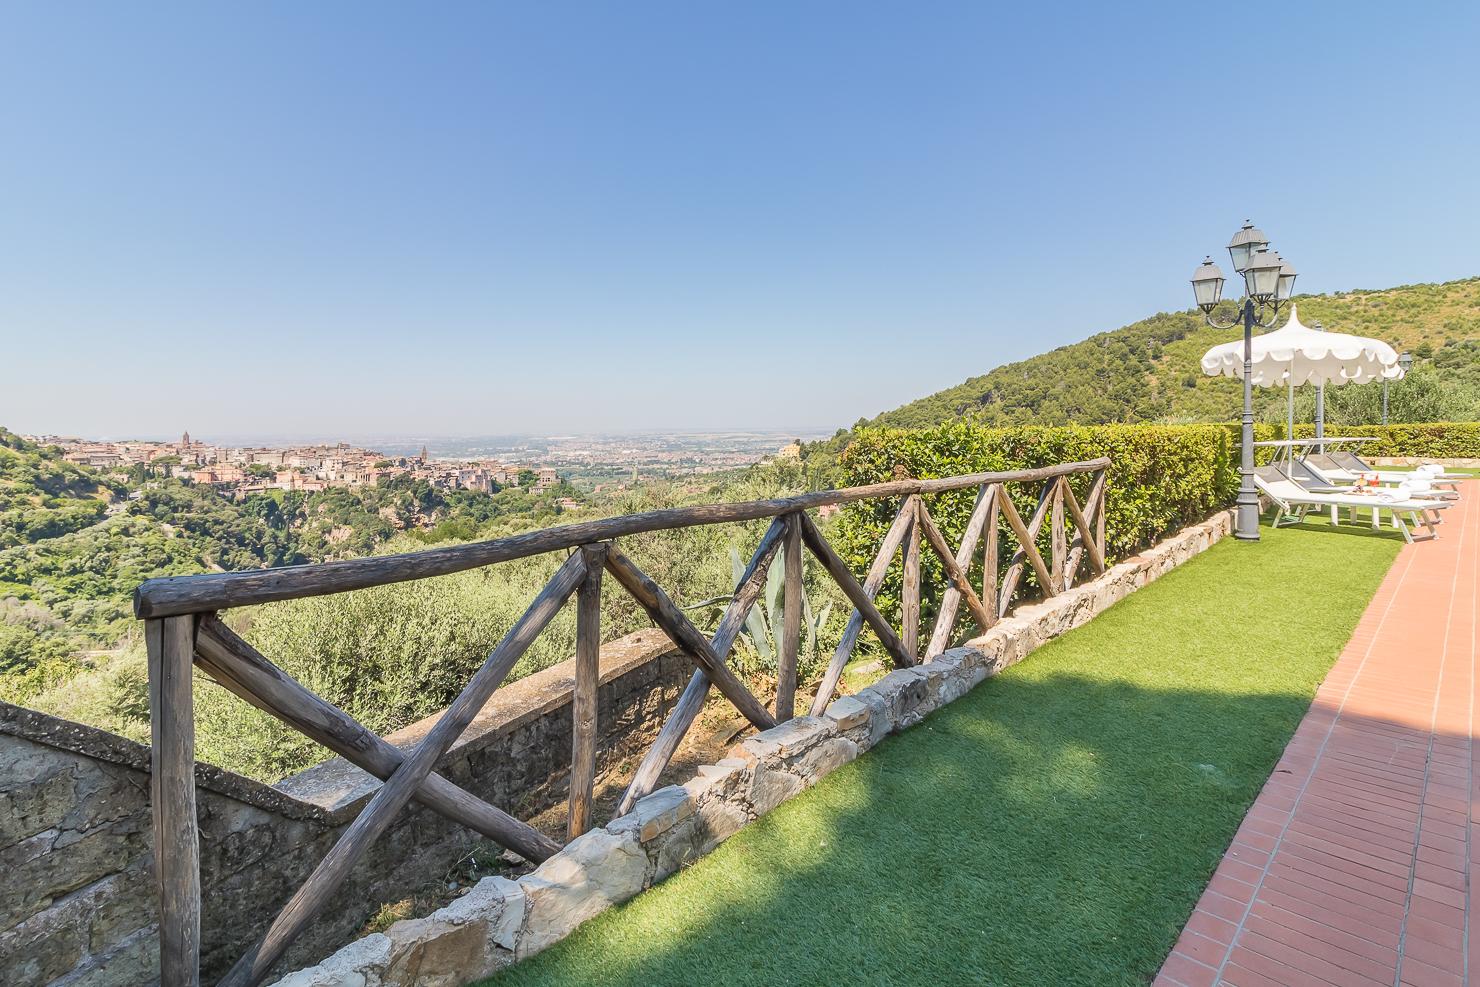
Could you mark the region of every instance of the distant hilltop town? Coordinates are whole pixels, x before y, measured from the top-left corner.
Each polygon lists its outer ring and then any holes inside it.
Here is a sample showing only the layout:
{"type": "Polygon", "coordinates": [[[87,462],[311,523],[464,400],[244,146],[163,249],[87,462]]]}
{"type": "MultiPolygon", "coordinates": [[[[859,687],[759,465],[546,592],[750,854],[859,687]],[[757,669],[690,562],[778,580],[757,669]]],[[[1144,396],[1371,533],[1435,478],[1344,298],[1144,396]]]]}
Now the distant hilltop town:
{"type": "Polygon", "coordinates": [[[27,436],[33,441],[62,448],[66,460],[102,470],[126,469],[142,464],[154,472],[212,486],[237,499],[271,490],[320,491],[335,487],[373,486],[401,475],[423,480],[441,489],[462,489],[487,493],[519,484],[521,475],[533,474],[533,492],[543,493],[561,481],[555,468],[506,463],[495,460],[433,461],[424,446],[416,457],[391,457],[346,443],[279,448],[257,447],[226,447],[193,440],[187,430],[178,442],[99,442],[53,435],[27,436]]]}

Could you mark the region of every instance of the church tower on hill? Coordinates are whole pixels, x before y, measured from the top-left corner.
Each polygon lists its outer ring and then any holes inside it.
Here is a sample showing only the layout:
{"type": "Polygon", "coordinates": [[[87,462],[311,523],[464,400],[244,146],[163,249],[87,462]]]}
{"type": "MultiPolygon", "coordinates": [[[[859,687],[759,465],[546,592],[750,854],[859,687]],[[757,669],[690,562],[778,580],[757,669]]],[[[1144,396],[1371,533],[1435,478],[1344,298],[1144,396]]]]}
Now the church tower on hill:
{"type": "Polygon", "coordinates": [[[188,447],[192,444],[190,435],[188,430],[183,432],[181,443],[184,446],[188,447]]]}

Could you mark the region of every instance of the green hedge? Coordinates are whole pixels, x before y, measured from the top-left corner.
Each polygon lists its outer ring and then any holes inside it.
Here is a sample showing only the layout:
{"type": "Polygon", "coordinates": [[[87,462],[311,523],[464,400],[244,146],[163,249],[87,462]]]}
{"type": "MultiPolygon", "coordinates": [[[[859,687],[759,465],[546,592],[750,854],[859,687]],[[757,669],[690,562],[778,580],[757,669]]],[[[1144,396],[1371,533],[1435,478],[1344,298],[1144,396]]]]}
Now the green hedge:
{"type": "MultiPolygon", "coordinates": [[[[1168,534],[1232,504],[1238,487],[1237,425],[1126,425],[988,428],[956,420],[923,430],[861,428],[840,458],[843,485],[878,483],[894,478],[897,467],[917,479],[1045,466],[1109,456],[1106,526],[1109,559],[1114,562],[1168,534]]],[[[856,571],[865,571],[899,505],[895,501],[851,504],[840,514],[836,529],[840,551],[856,571]]],[[[931,496],[927,506],[948,539],[958,544],[975,501],[975,489],[931,496]]],[[[922,551],[922,642],[928,637],[946,579],[929,548],[922,551]]],[[[895,565],[878,598],[884,612],[897,619],[900,572],[895,565]]],[[[1039,484],[1012,484],[1013,501],[1026,521],[1036,504],[1039,484]]],[[[1083,505],[1091,478],[1086,475],[1071,478],[1071,487],[1083,505]]],[[[1005,568],[1014,541],[1005,537],[1000,563],[1005,568]]],[[[1256,438],[1273,438],[1274,429],[1260,425],[1256,438]]],[[[980,555],[974,564],[973,583],[981,585],[980,555]]],[[[1041,550],[1048,553],[1048,531],[1041,536],[1041,550]]],[[[1032,587],[1031,570],[1023,585],[1032,587]]]]}
{"type": "MultiPolygon", "coordinates": [[[[1356,426],[1326,426],[1326,435],[1376,436],[1380,441],[1363,445],[1359,453],[1378,457],[1423,457],[1440,459],[1459,458],[1480,458],[1480,422],[1438,422],[1356,426]]],[[[1296,424],[1295,434],[1301,437],[1314,435],[1314,425],[1310,423],[1296,424]]]]}

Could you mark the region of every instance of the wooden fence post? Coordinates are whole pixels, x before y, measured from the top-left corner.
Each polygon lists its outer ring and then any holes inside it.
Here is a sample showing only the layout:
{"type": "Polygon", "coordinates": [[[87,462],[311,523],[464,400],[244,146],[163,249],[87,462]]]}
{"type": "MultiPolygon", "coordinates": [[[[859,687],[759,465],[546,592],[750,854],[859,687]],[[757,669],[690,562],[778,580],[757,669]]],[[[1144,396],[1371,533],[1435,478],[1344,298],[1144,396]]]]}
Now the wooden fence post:
{"type": "Polygon", "coordinates": [[[199,841],[194,770],[194,733],[192,686],[195,616],[190,615],[148,620],[145,627],[151,716],[151,798],[155,874],[159,907],[160,979],[161,987],[197,987],[199,981],[200,925],[199,841]]]}
{"type": "Polygon", "coordinates": [[[788,516],[783,551],[784,576],[784,612],[782,633],[779,643],[776,706],[776,720],[783,723],[794,716],[804,590],[802,576],[802,564],[801,525],[794,516],[788,516]]]}
{"type": "Polygon", "coordinates": [[[1064,495],[1065,479],[1061,476],[1055,486],[1051,511],[1051,567],[1052,585],[1046,589],[1050,595],[1060,593],[1066,588],[1067,582],[1064,570],[1068,552],[1066,537],[1064,495]]]}
{"type": "Polygon", "coordinates": [[[999,532],[1000,502],[1007,496],[1006,485],[998,484],[993,487],[992,503],[984,524],[983,534],[984,548],[983,556],[982,599],[989,612],[1000,616],[1001,610],[999,603],[999,532]]]}
{"type": "Polygon", "coordinates": [[[1101,469],[1095,473],[1092,488],[1098,496],[1091,497],[1096,504],[1088,509],[1096,513],[1096,535],[1095,540],[1103,558],[1108,559],[1110,554],[1106,539],[1107,470],[1101,469]]]}
{"type": "Polygon", "coordinates": [[[581,547],[587,573],[577,590],[577,630],[575,656],[575,679],[572,701],[572,754],[568,806],[567,833],[570,840],[591,829],[596,771],[596,749],[598,729],[598,701],[600,670],[600,620],[601,586],[606,550],[605,545],[597,544],[581,547]]]}
{"type": "Polygon", "coordinates": [[[906,534],[903,553],[903,581],[901,593],[901,631],[900,638],[904,649],[912,658],[917,659],[919,651],[920,594],[921,590],[920,553],[922,533],[919,521],[921,504],[917,496],[912,498],[914,522],[906,534]]]}

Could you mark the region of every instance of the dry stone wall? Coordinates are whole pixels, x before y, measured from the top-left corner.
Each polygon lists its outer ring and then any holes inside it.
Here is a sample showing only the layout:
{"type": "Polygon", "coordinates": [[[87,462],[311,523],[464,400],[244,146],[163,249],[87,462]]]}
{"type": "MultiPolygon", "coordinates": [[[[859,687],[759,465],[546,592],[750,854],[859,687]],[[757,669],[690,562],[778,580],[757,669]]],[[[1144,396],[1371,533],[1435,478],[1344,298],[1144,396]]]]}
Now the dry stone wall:
{"type": "Polygon", "coordinates": [[[822,717],[800,717],[744,740],[724,760],[703,767],[685,785],[662,788],[636,803],[632,812],[578,838],[530,874],[517,881],[489,877],[456,902],[424,919],[404,922],[348,945],[316,966],[294,972],[275,987],[458,987],[547,948],[605,909],[630,898],[708,852],[750,822],[871,749],[890,734],[908,728],[1046,642],[1086,622],[1116,602],[1208,548],[1231,530],[1233,512],[1222,512],[1109,569],[1104,575],[1042,603],[1021,607],[983,635],[916,667],[893,671],[872,686],[834,701],[822,717]]]}

